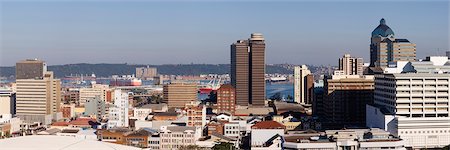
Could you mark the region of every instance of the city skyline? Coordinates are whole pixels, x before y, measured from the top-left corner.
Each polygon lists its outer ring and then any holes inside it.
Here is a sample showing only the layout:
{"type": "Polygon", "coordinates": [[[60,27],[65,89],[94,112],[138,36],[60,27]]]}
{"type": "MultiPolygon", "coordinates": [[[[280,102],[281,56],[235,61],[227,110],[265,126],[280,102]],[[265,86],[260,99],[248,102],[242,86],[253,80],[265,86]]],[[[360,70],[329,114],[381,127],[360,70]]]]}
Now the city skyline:
{"type": "Polygon", "coordinates": [[[417,45],[417,59],[430,55],[444,54],[449,48],[448,28],[449,24],[449,1],[442,1],[372,2],[309,2],[305,1],[276,3],[272,2],[199,2],[181,3],[140,1],[126,2],[119,1],[85,2],[25,2],[2,2],[0,66],[13,66],[15,62],[29,58],[38,58],[44,60],[50,65],[81,63],[119,63],[142,64],[186,64],[191,63],[229,64],[229,44],[241,37],[245,37],[254,32],[264,33],[267,42],[266,55],[267,64],[278,64],[282,63],[323,65],[336,64],[336,60],[343,53],[349,53],[368,62],[369,56],[370,32],[376,28],[380,19],[385,18],[387,23],[398,36],[408,39],[417,45]],[[373,11],[376,9],[384,9],[390,11],[373,11]]]}

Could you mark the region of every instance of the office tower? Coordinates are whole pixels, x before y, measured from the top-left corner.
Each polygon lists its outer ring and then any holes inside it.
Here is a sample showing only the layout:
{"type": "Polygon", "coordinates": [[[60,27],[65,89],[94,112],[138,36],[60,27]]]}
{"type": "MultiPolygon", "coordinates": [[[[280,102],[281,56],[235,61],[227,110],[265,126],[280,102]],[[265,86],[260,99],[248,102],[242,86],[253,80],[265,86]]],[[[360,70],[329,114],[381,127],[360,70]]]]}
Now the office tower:
{"type": "Polygon", "coordinates": [[[231,84],[223,84],[217,91],[217,110],[220,114],[220,112],[224,112],[234,115],[236,109],[235,102],[236,104],[235,94],[235,90],[231,84]]]}
{"type": "Polygon", "coordinates": [[[450,91],[450,61],[445,57],[432,57],[422,62],[397,62],[395,66],[389,67],[384,69],[384,74],[376,74],[375,80],[374,105],[367,106],[367,127],[379,127],[388,131],[393,135],[401,137],[406,142],[405,146],[410,147],[414,149],[443,147],[450,144],[450,119],[449,115],[450,91]]]}
{"type": "Polygon", "coordinates": [[[16,63],[16,79],[28,79],[43,78],[44,73],[47,71],[47,67],[44,61],[39,60],[35,59],[29,59],[21,61],[20,61],[16,63]]]}
{"type": "Polygon", "coordinates": [[[301,65],[303,66],[295,66],[294,69],[294,101],[301,104],[312,104],[313,92],[313,83],[314,81],[313,76],[310,71],[306,65],[301,65]]]}
{"type": "Polygon", "coordinates": [[[363,58],[355,58],[350,56],[350,54],[346,54],[341,58],[339,58],[339,70],[342,70],[344,75],[363,75],[363,64],[364,66],[363,58]]]}
{"type": "Polygon", "coordinates": [[[371,36],[370,55],[370,67],[386,67],[390,62],[405,61],[416,61],[416,44],[411,43],[406,39],[396,39],[394,33],[390,27],[386,25],[386,21],[382,18],[378,27],[374,29],[371,36]]]}
{"type": "Polygon", "coordinates": [[[323,117],[327,120],[324,124],[325,128],[332,129],[338,129],[346,127],[365,127],[366,123],[365,110],[367,104],[373,104],[373,99],[374,81],[373,76],[346,75],[333,75],[332,77],[325,80],[324,90],[325,94],[323,104],[323,108],[319,108],[325,111],[323,117]]]}
{"type": "Polygon", "coordinates": [[[169,108],[184,108],[186,104],[190,103],[192,101],[197,101],[197,86],[196,84],[186,83],[172,83],[163,86],[163,102],[167,103],[169,108]]]}
{"type": "Polygon", "coordinates": [[[114,104],[110,109],[109,107],[108,122],[108,128],[123,127],[128,127],[129,123],[128,116],[129,101],[129,97],[128,93],[123,92],[119,89],[115,89],[117,90],[114,90],[114,104]]]}
{"type": "Polygon", "coordinates": [[[15,115],[16,106],[16,93],[14,93],[10,90],[12,89],[0,89],[0,114],[8,114],[15,115]]]}
{"type": "Polygon", "coordinates": [[[136,68],[136,77],[140,79],[144,79],[153,78],[156,76],[157,76],[157,68],[153,67],[152,67],[146,66],[148,67],[142,67],[136,68]]]}
{"type": "Polygon", "coordinates": [[[231,45],[231,80],[232,84],[236,91],[236,105],[246,106],[250,105],[255,106],[265,106],[265,44],[263,35],[259,33],[252,33],[250,38],[247,40],[239,40],[231,45]]]}
{"type": "Polygon", "coordinates": [[[17,116],[26,122],[31,123],[36,122],[40,122],[46,124],[51,123],[51,115],[55,114],[59,112],[60,107],[61,93],[60,91],[61,87],[59,79],[54,79],[53,72],[47,71],[42,78],[30,79],[17,79],[16,82],[17,93],[16,94],[16,110],[17,116]]]}

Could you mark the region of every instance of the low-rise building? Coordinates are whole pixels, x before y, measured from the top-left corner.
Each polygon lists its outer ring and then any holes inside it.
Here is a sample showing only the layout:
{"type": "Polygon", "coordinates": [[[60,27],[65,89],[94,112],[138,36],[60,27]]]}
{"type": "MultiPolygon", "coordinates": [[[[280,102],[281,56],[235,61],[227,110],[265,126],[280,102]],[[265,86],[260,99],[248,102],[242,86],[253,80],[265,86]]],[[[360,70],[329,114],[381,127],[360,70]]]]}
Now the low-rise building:
{"type": "Polygon", "coordinates": [[[406,150],[404,141],[399,138],[394,137],[389,134],[391,133],[375,128],[370,129],[357,129],[335,130],[327,130],[323,133],[311,132],[303,132],[299,133],[297,132],[289,133],[284,136],[285,141],[282,146],[286,149],[318,150],[339,150],[343,149],[356,150],[362,150],[385,149],[402,150],[406,150]]]}
{"type": "Polygon", "coordinates": [[[162,129],[160,133],[160,137],[161,139],[160,144],[160,148],[163,149],[178,149],[182,147],[192,145],[196,145],[196,141],[201,137],[202,130],[198,127],[177,126],[167,126],[162,129]]]}
{"type": "MultiPolygon", "coordinates": [[[[266,142],[270,139],[274,138],[272,137],[284,136],[284,135],[286,128],[285,126],[275,121],[262,121],[257,123],[251,127],[251,138],[250,136],[251,141],[251,145],[252,149],[260,147],[260,148],[269,146],[266,142]]],[[[281,144],[279,148],[281,149],[281,144]]]]}

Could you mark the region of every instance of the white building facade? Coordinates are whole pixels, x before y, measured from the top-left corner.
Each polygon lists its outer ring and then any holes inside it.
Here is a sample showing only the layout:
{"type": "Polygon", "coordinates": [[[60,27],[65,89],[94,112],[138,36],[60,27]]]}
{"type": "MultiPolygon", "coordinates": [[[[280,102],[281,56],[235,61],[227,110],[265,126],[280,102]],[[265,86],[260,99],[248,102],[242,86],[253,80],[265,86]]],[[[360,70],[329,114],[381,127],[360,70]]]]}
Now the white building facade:
{"type": "Polygon", "coordinates": [[[109,113],[108,128],[121,127],[128,127],[129,123],[128,116],[128,110],[129,106],[128,93],[123,92],[119,89],[116,89],[114,92],[115,97],[114,98],[114,106],[110,108],[109,109],[109,113]]]}
{"type": "Polygon", "coordinates": [[[368,127],[377,127],[382,128],[405,140],[405,146],[415,148],[436,148],[443,147],[450,144],[450,119],[449,115],[450,81],[450,72],[437,69],[436,63],[418,62],[408,63],[404,66],[396,66],[398,68],[412,68],[410,67],[404,67],[411,64],[413,68],[420,68],[422,73],[416,73],[398,69],[390,69],[395,71],[387,71],[383,74],[375,75],[375,79],[374,106],[367,106],[366,114],[368,119],[367,124],[368,127]],[[429,66],[434,71],[426,72],[424,71],[425,66],[429,66]]]}
{"type": "Polygon", "coordinates": [[[307,75],[312,74],[306,65],[301,65],[303,66],[295,66],[294,69],[294,101],[298,103],[304,104],[305,102],[306,93],[305,86],[306,83],[305,78],[307,75]]]}

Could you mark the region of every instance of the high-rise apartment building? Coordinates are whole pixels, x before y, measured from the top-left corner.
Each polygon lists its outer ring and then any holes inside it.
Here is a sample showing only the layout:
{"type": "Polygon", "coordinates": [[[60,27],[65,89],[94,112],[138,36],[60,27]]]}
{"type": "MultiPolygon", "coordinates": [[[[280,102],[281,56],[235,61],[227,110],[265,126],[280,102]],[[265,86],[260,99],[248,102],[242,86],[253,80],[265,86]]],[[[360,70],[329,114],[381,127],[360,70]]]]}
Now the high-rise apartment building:
{"type": "Polygon", "coordinates": [[[248,40],[239,40],[231,45],[231,82],[233,86],[236,90],[236,105],[246,106],[250,105],[255,106],[265,106],[265,43],[263,35],[259,33],[253,33],[248,40]]]}
{"type": "Polygon", "coordinates": [[[169,108],[184,108],[186,104],[188,104],[192,101],[197,101],[197,86],[196,84],[188,83],[170,83],[172,84],[167,84],[163,86],[163,102],[167,103],[169,108]]]}
{"type": "Polygon", "coordinates": [[[427,60],[422,62],[397,62],[396,64],[384,69],[383,74],[375,74],[375,82],[374,105],[368,105],[366,112],[368,117],[367,122],[367,127],[379,127],[388,131],[392,134],[400,137],[406,142],[405,146],[415,149],[422,148],[434,148],[443,147],[450,144],[450,118],[449,114],[450,92],[450,62],[447,57],[432,57],[427,60]]]}
{"type": "Polygon", "coordinates": [[[363,58],[355,58],[350,56],[350,54],[346,54],[341,58],[339,58],[339,70],[343,71],[343,74],[346,75],[363,75],[363,64],[364,66],[363,58]]]}
{"type": "Polygon", "coordinates": [[[220,114],[220,112],[224,112],[234,115],[236,109],[235,102],[236,104],[235,94],[235,90],[232,86],[231,84],[223,84],[217,91],[217,110],[220,114]]]}
{"type": "Polygon", "coordinates": [[[44,74],[47,70],[47,67],[45,62],[41,60],[33,59],[29,59],[21,61],[20,61],[16,63],[16,79],[28,79],[43,78],[44,74]]]}
{"type": "Polygon", "coordinates": [[[301,65],[303,66],[295,66],[294,69],[294,101],[301,104],[312,104],[313,96],[314,80],[313,76],[310,71],[306,65],[301,65]]]}
{"type": "Polygon", "coordinates": [[[123,91],[119,89],[116,89],[114,92],[114,106],[110,108],[109,109],[108,126],[107,126],[110,130],[110,128],[121,127],[128,127],[129,123],[128,109],[129,107],[129,94],[125,92],[121,92],[123,91]]]}
{"type": "Polygon", "coordinates": [[[334,75],[330,78],[325,80],[324,90],[325,94],[323,102],[323,107],[318,109],[325,111],[323,118],[327,120],[324,123],[325,128],[332,129],[339,129],[345,127],[365,127],[366,123],[366,117],[365,113],[366,105],[373,103],[373,99],[374,81],[373,76],[346,75],[334,75]]]}
{"type": "Polygon", "coordinates": [[[416,61],[416,44],[411,43],[406,39],[395,39],[394,33],[390,27],[386,25],[385,19],[381,19],[378,27],[374,29],[371,36],[370,55],[370,67],[386,67],[390,62],[405,61],[416,61]]]}
{"type": "Polygon", "coordinates": [[[157,68],[153,67],[152,67],[146,66],[148,67],[142,67],[136,68],[136,77],[140,79],[144,79],[155,78],[153,77],[157,76],[157,68]]]}
{"type": "Polygon", "coordinates": [[[41,122],[46,124],[51,122],[51,116],[47,116],[59,112],[60,107],[61,95],[60,89],[61,83],[59,79],[54,79],[53,72],[48,71],[44,74],[43,78],[27,79],[17,79],[16,82],[17,93],[16,94],[16,110],[17,116],[26,122],[32,123],[35,122],[41,122]]]}

